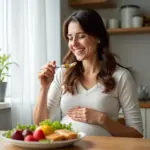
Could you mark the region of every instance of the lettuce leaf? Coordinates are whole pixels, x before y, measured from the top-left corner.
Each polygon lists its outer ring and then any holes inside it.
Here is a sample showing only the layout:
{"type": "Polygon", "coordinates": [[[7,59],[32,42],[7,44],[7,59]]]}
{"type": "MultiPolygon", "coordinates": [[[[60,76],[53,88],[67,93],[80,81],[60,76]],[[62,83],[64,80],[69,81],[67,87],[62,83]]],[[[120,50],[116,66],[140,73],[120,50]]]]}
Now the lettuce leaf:
{"type": "Polygon", "coordinates": [[[59,121],[57,121],[51,122],[51,121],[47,119],[48,120],[43,120],[45,121],[40,122],[40,125],[48,125],[54,128],[54,130],[61,129],[65,129],[73,131],[72,130],[72,124],[71,123],[67,125],[68,124],[63,124],[59,121]]]}
{"type": "Polygon", "coordinates": [[[34,124],[30,125],[23,125],[18,123],[16,128],[14,129],[19,130],[23,130],[28,129],[32,131],[34,131],[37,127],[37,125],[32,125],[34,124]]]}
{"type": "Polygon", "coordinates": [[[16,127],[17,128],[14,128],[11,130],[6,131],[4,134],[5,137],[7,138],[11,138],[12,134],[15,130],[23,130],[28,129],[32,131],[34,131],[37,127],[37,125],[32,125],[34,124],[30,125],[23,125],[18,123],[16,127]]]}

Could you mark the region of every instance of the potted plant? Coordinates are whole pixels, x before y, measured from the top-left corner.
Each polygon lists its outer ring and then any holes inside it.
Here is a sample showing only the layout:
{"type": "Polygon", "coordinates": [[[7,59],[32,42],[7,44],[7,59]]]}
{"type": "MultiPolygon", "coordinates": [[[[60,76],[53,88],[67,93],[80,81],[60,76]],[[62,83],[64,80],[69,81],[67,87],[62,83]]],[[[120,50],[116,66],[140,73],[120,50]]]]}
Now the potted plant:
{"type": "MultiPolygon", "coordinates": [[[[6,92],[7,84],[7,77],[9,77],[8,73],[9,67],[11,64],[16,64],[17,66],[17,64],[13,62],[9,62],[10,55],[9,55],[2,53],[0,55],[0,102],[4,102],[6,92]]],[[[1,52],[1,48],[0,50],[1,52]]]]}

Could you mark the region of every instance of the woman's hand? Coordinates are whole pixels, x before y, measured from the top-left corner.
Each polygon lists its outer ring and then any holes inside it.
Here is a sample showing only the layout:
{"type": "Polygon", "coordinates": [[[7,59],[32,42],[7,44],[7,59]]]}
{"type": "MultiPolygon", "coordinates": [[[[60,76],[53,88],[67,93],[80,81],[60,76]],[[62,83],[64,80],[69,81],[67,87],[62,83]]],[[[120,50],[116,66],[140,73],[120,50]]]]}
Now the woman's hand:
{"type": "Polygon", "coordinates": [[[106,115],[105,113],[98,111],[94,109],[81,107],[77,107],[79,108],[74,108],[70,110],[69,109],[68,116],[70,117],[74,120],[86,123],[93,124],[98,124],[103,125],[106,115]]]}
{"type": "Polygon", "coordinates": [[[50,62],[47,64],[42,68],[41,69],[41,70],[38,75],[38,77],[40,81],[42,88],[49,88],[50,85],[53,80],[55,72],[56,64],[56,62],[54,61],[52,62],[50,62]]]}

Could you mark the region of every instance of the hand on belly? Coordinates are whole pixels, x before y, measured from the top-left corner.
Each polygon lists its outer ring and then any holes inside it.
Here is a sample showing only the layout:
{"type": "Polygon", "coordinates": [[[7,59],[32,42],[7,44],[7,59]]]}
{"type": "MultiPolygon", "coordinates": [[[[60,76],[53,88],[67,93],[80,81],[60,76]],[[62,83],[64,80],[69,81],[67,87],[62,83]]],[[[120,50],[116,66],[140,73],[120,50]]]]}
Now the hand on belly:
{"type": "Polygon", "coordinates": [[[77,108],[70,109],[67,114],[69,114],[67,115],[73,119],[73,120],[86,123],[93,124],[98,124],[102,125],[103,124],[103,120],[105,119],[103,119],[105,115],[105,113],[98,111],[94,109],[81,107],[77,107],[77,108]]]}

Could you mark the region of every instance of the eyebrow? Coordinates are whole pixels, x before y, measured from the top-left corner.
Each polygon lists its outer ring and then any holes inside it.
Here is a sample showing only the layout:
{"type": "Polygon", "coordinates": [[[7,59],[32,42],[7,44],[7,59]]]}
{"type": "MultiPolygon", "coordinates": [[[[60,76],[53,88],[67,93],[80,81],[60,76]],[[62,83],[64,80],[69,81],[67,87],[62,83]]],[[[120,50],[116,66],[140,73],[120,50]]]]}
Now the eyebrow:
{"type": "MultiPolygon", "coordinates": [[[[80,32],[76,33],[76,35],[81,34],[85,34],[85,32],[80,32]]],[[[71,34],[67,34],[67,36],[71,36],[71,34]]]]}

